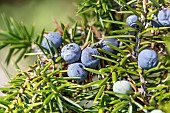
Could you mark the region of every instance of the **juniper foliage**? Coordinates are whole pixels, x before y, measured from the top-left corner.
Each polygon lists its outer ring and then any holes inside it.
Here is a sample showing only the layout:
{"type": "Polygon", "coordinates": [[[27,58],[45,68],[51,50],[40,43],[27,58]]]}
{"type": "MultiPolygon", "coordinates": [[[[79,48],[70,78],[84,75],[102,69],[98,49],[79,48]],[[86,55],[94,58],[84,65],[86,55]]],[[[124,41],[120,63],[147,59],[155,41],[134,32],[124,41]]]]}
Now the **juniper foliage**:
{"type": "MultiPolygon", "coordinates": [[[[0,50],[7,46],[10,46],[9,53],[6,58],[7,65],[13,55],[19,54],[18,60],[16,58],[16,64],[23,57],[33,55],[37,55],[37,59],[33,65],[29,66],[29,70],[22,70],[9,81],[9,85],[0,89],[5,95],[0,97],[0,112],[37,112],[35,113],[42,112],[83,113],[93,112],[94,113],[143,113],[147,113],[155,109],[160,109],[168,113],[170,104],[170,76],[169,72],[170,68],[170,38],[169,27],[165,27],[153,28],[151,22],[161,9],[170,5],[170,2],[166,0],[142,0],[144,1],[134,0],[82,0],[76,14],[82,18],[77,21],[72,19],[72,26],[68,26],[63,23],[60,26],[53,18],[53,22],[56,27],[55,31],[60,32],[63,38],[62,47],[67,44],[73,42],[81,46],[83,50],[86,46],[97,47],[101,55],[93,55],[93,57],[100,58],[100,65],[95,68],[84,68],[90,73],[85,81],[78,83],[74,81],[79,77],[68,77],[66,72],[67,72],[68,63],[64,62],[60,55],[61,48],[46,49],[41,46],[43,35],[47,32],[43,29],[37,36],[34,33],[34,26],[28,29],[22,22],[18,22],[13,19],[2,16],[7,30],[0,30],[0,50]],[[159,62],[157,66],[148,70],[143,70],[138,67],[137,61],[138,53],[145,48],[151,48],[158,52],[159,62]],[[130,82],[133,90],[129,95],[122,94],[118,98],[117,93],[113,92],[113,84],[119,80],[126,80],[130,82]],[[98,42],[103,38],[117,38],[120,43],[119,47],[106,43],[117,52],[114,54],[102,49],[98,48],[98,42]],[[126,17],[133,14],[138,16],[139,20],[136,22],[138,26],[137,28],[130,28],[126,23],[126,17]],[[36,45],[42,52],[33,53],[32,50],[35,50],[32,45],[36,45]]],[[[47,45],[52,44],[49,40],[47,45]]]]}

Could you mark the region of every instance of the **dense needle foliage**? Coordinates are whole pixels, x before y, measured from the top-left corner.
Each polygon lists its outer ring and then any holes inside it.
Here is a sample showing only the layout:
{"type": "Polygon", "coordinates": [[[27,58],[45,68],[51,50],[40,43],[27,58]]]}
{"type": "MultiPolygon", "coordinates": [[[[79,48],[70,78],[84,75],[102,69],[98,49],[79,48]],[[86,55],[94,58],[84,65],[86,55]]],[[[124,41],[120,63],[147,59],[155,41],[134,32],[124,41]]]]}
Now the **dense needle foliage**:
{"type": "Polygon", "coordinates": [[[10,113],[16,112],[20,113],[25,112],[46,112],[79,113],[83,112],[100,113],[147,113],[155,109],[160,109],[165,112],[169,113],[170,99],[170,76],[169,72],[170,68],[170,27],[153,27],[151,22],[157,15],[160,10],[164,7],[168,7],[170,4],[169,0],[142,0],[144,1],[135,0],[83,0],[80,5],[76,14],[82,18],[77,21],[71,19],[73,25],[71,26],[62,23],[59,25],[53,18],[53,22],[56,28],[54,31],[56,31],[62,34],[62,46],[56,49],[52,43],[48,40],[48,47],[51,43],[52,48],[48,49],[42,47],[41,43],[43,39],[43,35],[48,32],[43,29],[39,35],[34,34],[34,26],[28,29],[22,22],[17,22],[13,19],[2,16],[7,30],[0,30],[0,50],[7,46],[10,47],[9,53],[6,59],[6,63],[9,64],[11,57],[17,54],[16,64],[23,57],[32,55],[36,55],[37,59],[34,64],[28,67],[28,70],[17,70],[20,72],[11,79],[8,86],[2,87],[0,89],[5,95],[0,97],[0,112],[5,112],[10,113]],[[93,57],[100,58],[100,64],[94,68],[86,68],[84,69],[89,72],[87,78],[82,82],[78,82],[74,81],[79,77],[67,77],[67,70],[68,64],[63,60],[60,53],[63,46],[73,42],[80,45],[82,50],[88,46],[97,48],[101,55],[93,55],[93,57]],[[159,59],[158,65],[148,70],[143,70],[137,65],[138,53],[146,48],[151,48],[157,52],[159,59]],[[133,88],[129,95],[123,94],[116,97],[117,93],[113,92],[113,84],[120,80],[128,80],[133,88]],[[118,47],[108,43],[106,44],[117,52],[112,53],[99,48],[99,41],[104,38],[117,38],[120,46],[118,47]],[[139,18],[136,22],[138,27],[134,28],[129,27],[126,22],[126,18],[134,13],[139,18]]]}

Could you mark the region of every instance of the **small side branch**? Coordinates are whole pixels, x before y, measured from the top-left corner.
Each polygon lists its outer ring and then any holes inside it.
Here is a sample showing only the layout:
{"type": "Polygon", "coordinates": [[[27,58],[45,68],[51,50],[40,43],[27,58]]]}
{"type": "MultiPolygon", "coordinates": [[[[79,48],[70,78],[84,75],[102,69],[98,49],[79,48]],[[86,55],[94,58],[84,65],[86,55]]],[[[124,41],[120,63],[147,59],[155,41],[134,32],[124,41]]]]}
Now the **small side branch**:
{"type": "Polygon", "coordinates": [[[145,79],[141,73],[139,73],[140,77],[140,80],[142,84],[141,87],[141,91],[140,92],[145,96],[145,100],[148,104],[149,103],[148,94],[148,92],[146,86],[147,81],[145,81],[145,79]]]}

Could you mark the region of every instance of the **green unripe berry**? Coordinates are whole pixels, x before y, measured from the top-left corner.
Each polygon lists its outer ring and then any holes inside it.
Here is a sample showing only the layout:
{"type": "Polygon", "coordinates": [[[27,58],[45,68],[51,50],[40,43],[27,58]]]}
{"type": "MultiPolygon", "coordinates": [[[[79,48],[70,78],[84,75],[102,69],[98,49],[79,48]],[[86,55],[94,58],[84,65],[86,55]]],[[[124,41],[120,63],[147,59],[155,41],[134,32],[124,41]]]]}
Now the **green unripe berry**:
{"type": "Polygon", "coordinates": [[[149,113],[165,113],[161,110],[157,109],[153,110],[149,113]]]}
{"type": "MultiPolygon", "coordinates": [[[[127,81],[125,80],[121,80],[123,81],[116,81],[118,82],[114,83],[113,88],[113,92],[119,93],[122,94],[130,94],[130,90],[132,90],[131,84],[127,81]]],[[[115,95],[118,96],[119,98],[119,95],[115,95]]]]}

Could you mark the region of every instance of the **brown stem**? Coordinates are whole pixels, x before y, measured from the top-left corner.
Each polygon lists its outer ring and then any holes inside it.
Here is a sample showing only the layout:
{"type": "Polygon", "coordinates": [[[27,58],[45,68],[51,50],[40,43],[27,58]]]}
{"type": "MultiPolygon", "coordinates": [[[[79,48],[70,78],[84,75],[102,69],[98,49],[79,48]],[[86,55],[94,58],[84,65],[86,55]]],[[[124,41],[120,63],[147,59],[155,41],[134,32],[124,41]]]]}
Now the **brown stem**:
{"type": "Polygon", "coordinates": [[[52,18],[52,20],[56,28],[62,36],[63,33],[63,30],[62,29],[59,25],[55,19],[56,18],[52,18]]]}
{"type": "Polygon", "coordinates": [[[99,38],[99,41],[102,37],[100,33],[94,25],[91,26],[91,27],[94,32],[94,33],[98,40],[99,38]]]}
{"type": "Polygon", "coordinates": [[[145,15],[143,14],[141,14],[141,21],[144,22],[145,18],[145,17],[147,14],[147,7],[146,2],[147,4],[148,0],[143,0],[143,9],[145,13],[145,15]]]}
{"type": "Polygon", "coordinates": [[[146,86],[147,81],[146,83],[145,79],[141,73],[139,73],[140,77],[140,80],[142,84],[141,87],[141,93],[145,96],[145,100],[148,104],[149,103],[148,94],[146,86]]]}

